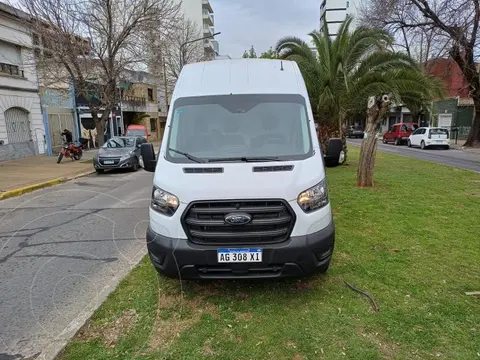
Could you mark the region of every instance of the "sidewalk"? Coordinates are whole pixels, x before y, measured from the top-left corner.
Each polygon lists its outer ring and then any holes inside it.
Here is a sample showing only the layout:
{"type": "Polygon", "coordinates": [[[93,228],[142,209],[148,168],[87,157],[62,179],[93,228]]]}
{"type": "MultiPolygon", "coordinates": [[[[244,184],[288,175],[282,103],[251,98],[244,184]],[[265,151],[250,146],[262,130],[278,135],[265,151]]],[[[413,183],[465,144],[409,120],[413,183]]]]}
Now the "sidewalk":
{"type": "Polygon", "coordinates": [[[465,148],[464,146],[465,140],[458,140],[456,145],[454,141],[454,140],[451,140],[451,144],[450,145],[452,149],[460,150],[466,152],[474,154],[480,155],[480,148],[465,148]]]}
{"type": "Polygon", "coordinates": [[[57,157],[39,156],[30,157],[22,159],[0,162],[0,199],[2,193],[13,190],[27,187],[46,182],[51,182],[51,185],[82,174],[94,171],[92,163],[84,163],[84,161],[91,159],[96,155],[96,150],[85,151],[81,161],[72,161],[69,159],[63,159],[60,164],[57,164],[57,157]]]}

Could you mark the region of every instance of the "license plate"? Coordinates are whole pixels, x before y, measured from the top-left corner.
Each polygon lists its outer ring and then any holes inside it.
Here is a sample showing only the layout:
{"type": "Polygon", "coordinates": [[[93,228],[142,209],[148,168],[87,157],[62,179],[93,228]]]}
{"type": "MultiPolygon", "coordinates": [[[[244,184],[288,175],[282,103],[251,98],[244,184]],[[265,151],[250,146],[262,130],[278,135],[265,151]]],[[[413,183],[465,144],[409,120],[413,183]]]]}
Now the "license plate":
{"type": "Polygon", "coordinates": [[[114,164],[114,161],[110,160],[106,160],[105,162],[104,160],[104,164],[114,164]]]}
{"type": "Polygon", "coordinates": [[[241,263],[262,262],[262,249],[254,249],[249,248],[245,249],[217,249],[217,258],[219,263],[241,263]]]}

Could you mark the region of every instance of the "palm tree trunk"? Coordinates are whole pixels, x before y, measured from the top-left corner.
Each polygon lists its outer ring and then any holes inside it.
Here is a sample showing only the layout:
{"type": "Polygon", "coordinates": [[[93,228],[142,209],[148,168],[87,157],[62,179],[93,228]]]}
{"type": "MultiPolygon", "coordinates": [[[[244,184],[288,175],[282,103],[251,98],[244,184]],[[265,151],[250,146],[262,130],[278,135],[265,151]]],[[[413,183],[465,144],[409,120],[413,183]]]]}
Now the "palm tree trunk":
{"type": "Polygon", "coordinates": [[[357,170],[357,187],[372,187],[374,184],[374,170],[376,162],[377,139],[376,137],[378,121],[382,119],[386,115],[390,101],[385,99],[376,98],[374,104],[368,108],[367,115],[367,120],[366,131],[367,137],[362,142],[359,162],[357,170]]]}

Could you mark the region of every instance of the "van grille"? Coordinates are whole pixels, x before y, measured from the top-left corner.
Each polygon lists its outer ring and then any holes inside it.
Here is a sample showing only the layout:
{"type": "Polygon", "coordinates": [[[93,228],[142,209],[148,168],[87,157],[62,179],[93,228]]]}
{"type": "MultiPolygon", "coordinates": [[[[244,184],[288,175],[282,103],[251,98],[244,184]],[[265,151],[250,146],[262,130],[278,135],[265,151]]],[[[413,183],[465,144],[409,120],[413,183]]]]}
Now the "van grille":
{"type": "Polygon", "coordinates": [[[288,239],[293,229],[295,222],[295,214],[287,202],[280,200],[232,200],[230,201],[199,201],[191,203],[182,216],[182,225],[190,241],[197,244],[212,245],[245,244],[269,244],[282,242],[288,239]],[[245,225],[233,225],[225,223],[225,216],[233,213],[246,213],[252,217],[251,222],[245,225]]]}

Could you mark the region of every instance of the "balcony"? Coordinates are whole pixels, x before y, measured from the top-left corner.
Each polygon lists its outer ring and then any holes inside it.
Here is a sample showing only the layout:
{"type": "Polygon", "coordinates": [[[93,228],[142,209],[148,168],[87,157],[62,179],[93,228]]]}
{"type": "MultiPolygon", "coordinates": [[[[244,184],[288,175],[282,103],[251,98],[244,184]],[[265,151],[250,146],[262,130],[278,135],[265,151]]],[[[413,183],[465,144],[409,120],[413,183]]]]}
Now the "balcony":
{"type": "Polygon", "coordinates": [[[214,12],[209,1],[210,0],[202,0],[202,5],[203,9],[206,9],[209,13],[213,13],[214,12]]]}
{"type": "Polygon", "coordinates": [[[147,102],[146,98],[142,97],[128,96],[124,96],[123,100],[122,101],[122,110],[128,112],[147,112],[147,102]]]}
{"type": "Polygon", "coordinates": [[[214,26],[214,22],[213,17],[209,12],[204,10],[202,13],[203,21],[204,26],[205,24],[210,26],[214,26]]]}
{"type": "Polygon", "coordinates": [[[214,32],[213,33],[212,27],[208,26],[209,25],[204,24],[203,29],[203,33],[204,37],[209,36],[213,36],[214,32]]]}
{"type": "Polygon", "coordinates": [[[4,63],[0,63],[0,75],[6,75],[24,78],[24,71],[19,69],[19,67],[15,65],[4,63]]]}

